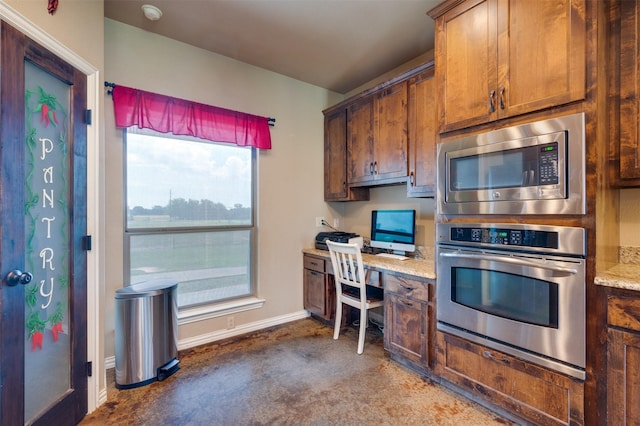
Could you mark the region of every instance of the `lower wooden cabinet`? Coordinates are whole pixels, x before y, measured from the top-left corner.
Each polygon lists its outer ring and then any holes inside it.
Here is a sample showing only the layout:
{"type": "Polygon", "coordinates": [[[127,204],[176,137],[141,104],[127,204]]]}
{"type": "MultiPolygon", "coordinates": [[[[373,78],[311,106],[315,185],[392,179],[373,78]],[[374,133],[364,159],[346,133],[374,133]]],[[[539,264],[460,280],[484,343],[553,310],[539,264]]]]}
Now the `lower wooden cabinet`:
{"type": "Polygon", "coordinates": [[[608,321],[607,398],[607,423],[611,425],[640,425],[640,299],[636,297],[629,297],[609,296],[608,301],[608,309],[607,313],[608,321]]]}
{"type": "Polygon", "coordinates": [[[433,355],[434,315],[432,303],[433,288],[434,284],[431,282],[418,280],[413,277],[384,273],[385,303],[385,313],[384,346],[393,359],[421,371],[428,370],[432,363],[433,355]]]}
{"type": "Polygon", "coordinates": [[[316,316],[327,321],[331,321],[335,316],[335,287],[333,275],[329,274],[329,269],[328,264],[331,262],[321,257],[305,254],[303,258],[304,267],[303,288],[304,308],[316,316]]]}
{"type": "Polygon", "coordinates": [[[437,352],[436,375],[467,391],[473,398],[501,408],[527,421],[537,425],[573,425],[584,424],[584,383],[579,380],[557,373],[503,353],[442,332],[437,331],[437,352]]]}

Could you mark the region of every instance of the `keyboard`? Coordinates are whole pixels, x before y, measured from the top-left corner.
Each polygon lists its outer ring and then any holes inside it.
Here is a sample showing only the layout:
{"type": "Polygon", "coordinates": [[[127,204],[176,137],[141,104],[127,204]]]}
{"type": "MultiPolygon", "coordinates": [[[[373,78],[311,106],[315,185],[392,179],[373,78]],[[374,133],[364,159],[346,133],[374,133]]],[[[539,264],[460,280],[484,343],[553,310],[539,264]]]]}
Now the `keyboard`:
{"type": "Polygon", "coordinates": [[[379,253],[375,255],[377,256],[391,259],[400,260],[405,260],[409,259],[408,257],[401,255],[386,253],[379,253]]]}

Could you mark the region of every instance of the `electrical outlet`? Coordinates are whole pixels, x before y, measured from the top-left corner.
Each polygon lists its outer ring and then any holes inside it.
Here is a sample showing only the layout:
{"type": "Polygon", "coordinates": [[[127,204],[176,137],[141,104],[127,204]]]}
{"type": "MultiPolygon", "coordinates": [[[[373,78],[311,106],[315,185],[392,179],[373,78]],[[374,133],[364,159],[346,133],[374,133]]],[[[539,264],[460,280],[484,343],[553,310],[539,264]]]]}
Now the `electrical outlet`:
{"type": "Polygon", "coordinates": [[[334,218],[333,221],[333,226],[336,230],[337,229],[340,227],[340,222],[339,218],[334,218]]]}
{"type": "Polygon", "coordinates": [[[316,227],[320,227],[324,226],[323,222],[326,222],[326,219],[323,217],[315,217],[316,227]]]}
{"type": "Polygon", "coordinates": [[[234,318],[233,316],[229,316],[228,318],[227,316],[227,329],[232,329],[235,327],[235,323],[234,318]]]}

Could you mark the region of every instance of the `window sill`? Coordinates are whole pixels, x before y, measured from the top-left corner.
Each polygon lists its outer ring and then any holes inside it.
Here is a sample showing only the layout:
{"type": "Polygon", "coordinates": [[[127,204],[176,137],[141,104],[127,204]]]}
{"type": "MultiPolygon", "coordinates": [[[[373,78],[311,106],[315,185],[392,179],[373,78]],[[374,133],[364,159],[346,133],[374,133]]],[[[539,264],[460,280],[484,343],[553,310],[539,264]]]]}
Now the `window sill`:
{"type": "Polygon", "coordinates": [[[178,324],[181,325],[200,321],[223,316],[249,310],[261,308],[264,304],[265,300],[254,297],[248,297],[223,303],[179,309],[178,316],[178,324]]]}

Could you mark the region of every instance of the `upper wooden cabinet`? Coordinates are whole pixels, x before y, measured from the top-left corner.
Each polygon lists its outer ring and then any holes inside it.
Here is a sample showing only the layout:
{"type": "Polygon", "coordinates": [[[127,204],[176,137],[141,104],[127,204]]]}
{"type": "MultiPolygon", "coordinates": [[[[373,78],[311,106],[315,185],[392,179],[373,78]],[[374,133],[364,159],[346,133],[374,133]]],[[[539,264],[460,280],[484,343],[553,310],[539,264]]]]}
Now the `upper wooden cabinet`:
{"type": "Polygon", "coordinates": [[[407,152],[407,81],[402,81],[355,102],[348,107],[347,122],[347,133],[348,183],[353,186],[367,186],[402,182],[406,180],[408,167],[407,152]]]}
{"type": "Polygon", "coordinates": [[[619,182],[621,186],[640,186],[640,129],[639,122],[640,100],[640,72],[639,51],[640,47],[638,27],[640,23],[640,8],[637,1],[621,1],[616,3],[618,8],[613,10],[614,14],[613,19],[618,31],[615,35],[618,39],[618,49],[612,49],[612,62],[618,59],[620,63],[619,88],[619,111],[615,111],[619,118],[619,146],[614,148],[613,152],[619,151],[619,182]]]}
{"type": "Polygon", "coordinates": [[[324,148],[324,197],[326,201],[340,201],[369,200],[369,193],[367,188],[350,188],[347,181],[347,131],[346,118],[347,112],[345,107],[325,113],[324,134],[325,141],[324,148]]]}
{"type": "Polygon", "coordinates": [[[369,199],[369,188],[375,186],[408,183],[408,196],[419,197],[431,197],[435,195],[435,151],[437,131],[436,127],[434,66],[432,61],[421,65],[373,88],[352,97],[324,111],[325,119],[324,129],[325,143],[324,159],[325,163],[325,201],[357,201],[369,199]]]}
{"type": "Polygon", "coordinates": [[[409,79],[408,86],[409,95],[408,114],[409,178],[407,184],[407,196],[412,197],[418,197],[435,196],[436,186],[436,144],[437,132],[434,70],[431,68],[409,79]]]}
{"type": "Polygon", "coordinates": [[[428,13],[435,19],[435,60],[437,64],[436,77],[440,92],[439,132],[446,132],[583,99],[585,95],[586,45],[585,0],[471,0],[463,2],[453,0],[442,4],[428,13]]]}

